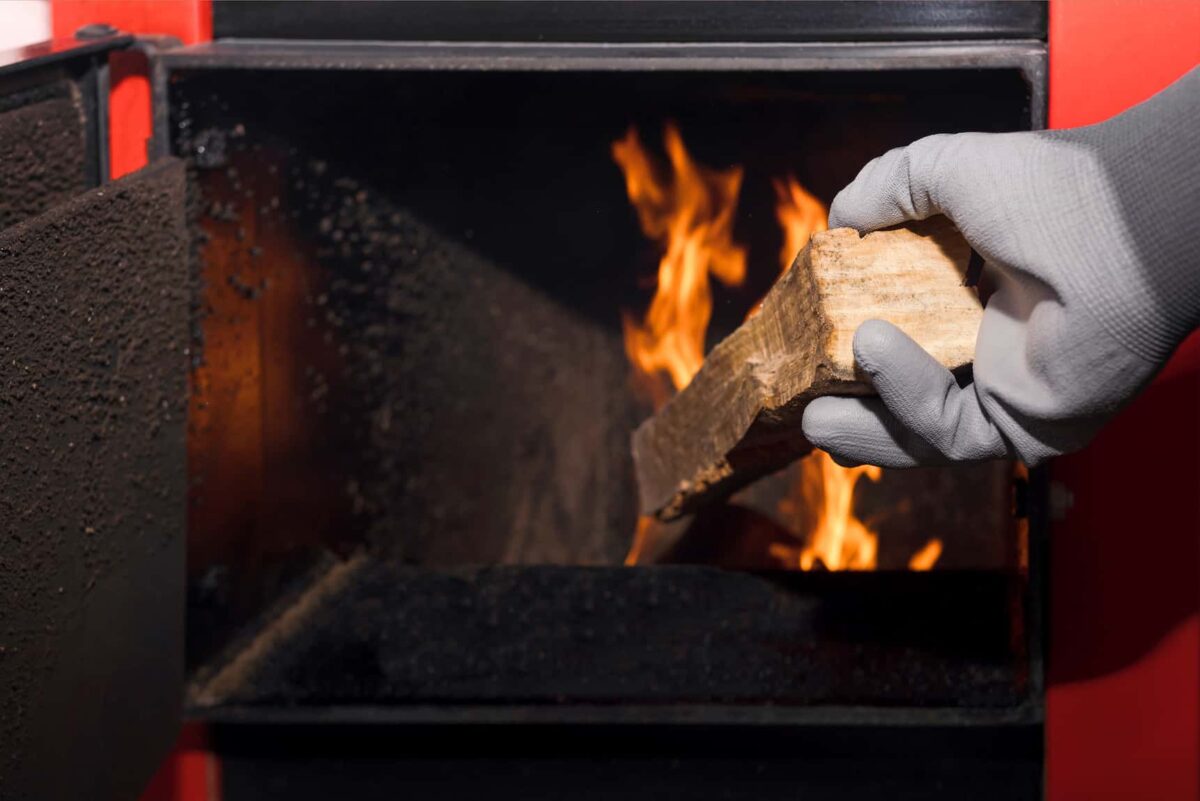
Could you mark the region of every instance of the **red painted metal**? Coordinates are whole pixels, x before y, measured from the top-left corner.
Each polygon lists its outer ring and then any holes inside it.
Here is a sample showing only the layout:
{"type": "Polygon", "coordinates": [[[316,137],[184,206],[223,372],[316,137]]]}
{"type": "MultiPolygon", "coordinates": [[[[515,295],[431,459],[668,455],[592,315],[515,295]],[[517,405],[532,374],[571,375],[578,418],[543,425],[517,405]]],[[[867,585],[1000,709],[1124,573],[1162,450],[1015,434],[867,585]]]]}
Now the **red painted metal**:
{"type": "MultiPolygon", "coordinates": [[[[212,33],[212,14],[210,0],[52,0],[52,24],[55,38],[69,38],[82,26],[93,23],[107,23],[124,32],[139,34],[163,34],[176,37],[186,44],[210,40],[212,33]]],[[[144,166],[147,160],[146,143],[151,134],[150,93],[145,58],[138,53],[117,53],[110,58],[110,171],[114,179],[144,166]]]]}
{"type": "Polygon", "coordinates": [[[162,764],[142,795],[140,801],[220,801],[220,764],[209,743],[205,727],[198,723],[185,724],[171,754],[162,764]]]}
{"type": "Polygon", "coordinates": [[[71,37],[78,28],[91,23],[107,23],[127,33],[144,34],[161,34],[173,36],[188,44],[212,40],[212,13],[210,0],[52,0],[52,22],[55,38],[71,37]]]}
{"type": "MultiPolygon", "coordinates": [[[[1183,344],[1159,378],[1083,452],[1055,461],[1052,478],[1073,494],[1074,505],[1052,531],[1047,716],[1047,801],[1105,800],[1194,801],[1200,798],[1200,335],[1183,344]]],[[[1050,0],[1050,126],[1069,127],[1101,121],[1154,94],[1200,62],[1200,3],[1195,0],[1050,0]]]]}

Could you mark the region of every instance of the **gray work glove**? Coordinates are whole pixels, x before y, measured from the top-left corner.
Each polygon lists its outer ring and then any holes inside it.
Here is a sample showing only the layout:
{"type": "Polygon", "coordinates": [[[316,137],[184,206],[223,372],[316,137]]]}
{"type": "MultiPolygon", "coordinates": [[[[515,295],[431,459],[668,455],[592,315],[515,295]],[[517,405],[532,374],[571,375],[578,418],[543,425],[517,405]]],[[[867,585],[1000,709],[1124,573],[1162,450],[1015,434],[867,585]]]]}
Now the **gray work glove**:
{"type": "Polygon", "coordinates": [[[996,288],[984,312],[976,344],[972,383],[960,388],[951,374],[894,325],[874,319],[855,332],[855,360],[874,382],[879,398],[820,398],[809,405],[802,422],[806,438],[842,463],[897,467],[1014,457],[1032,466],[1052,456],[1080,448],[1153,377],[1179,343],[1200,323],[1200,71],[1198,67],[1146,102],[1100,125],[1059,131],[931,136],[871,161],[831,204],[830,227],[849,226],[864,232],[938,214],[949,216],[985,261],[996,288]]]}

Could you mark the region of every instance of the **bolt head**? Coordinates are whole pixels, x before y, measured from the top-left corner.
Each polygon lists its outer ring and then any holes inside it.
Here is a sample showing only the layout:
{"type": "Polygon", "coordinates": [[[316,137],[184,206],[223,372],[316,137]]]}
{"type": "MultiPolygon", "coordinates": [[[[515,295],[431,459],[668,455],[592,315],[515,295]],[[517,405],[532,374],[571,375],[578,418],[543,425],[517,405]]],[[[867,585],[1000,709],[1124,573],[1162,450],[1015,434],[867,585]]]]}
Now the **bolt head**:
{"type": "Polygon", "coordinates": [[[100,39],[116,35],[119,31],[113,26],[106,23],[92,23],[81,27],[75,31],[74,38],[78,40],[84,41],[100,39]]]}

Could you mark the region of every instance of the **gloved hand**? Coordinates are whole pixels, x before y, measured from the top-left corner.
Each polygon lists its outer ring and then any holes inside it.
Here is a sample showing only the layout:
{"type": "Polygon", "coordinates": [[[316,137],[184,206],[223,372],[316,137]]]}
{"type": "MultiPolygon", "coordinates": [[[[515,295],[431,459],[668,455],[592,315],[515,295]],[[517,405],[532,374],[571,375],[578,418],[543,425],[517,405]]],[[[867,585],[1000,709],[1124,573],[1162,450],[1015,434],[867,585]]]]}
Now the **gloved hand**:
{"type": "Polygon", "coordinates": [[[873,381],[879,398],[821,398],[811,403],[802,419],[805,436],[841,463],[901,467],[1015,456],[1030,465],[1081,447],[1150,380],[1180,342],[1200,323],[1200,71],[1198,67],[1146,102],[1100,125],[1059,131],[931,136],[875,159],[833,200],[829,226],[849,226],[864,232],[938,214],[948,215],[982,257],[996,286],[984,312],[976,344],[972,384],[959,388],[953,376],[899,329],[883,321],[867,321],[855,332],[855,359],[873,381]]]}

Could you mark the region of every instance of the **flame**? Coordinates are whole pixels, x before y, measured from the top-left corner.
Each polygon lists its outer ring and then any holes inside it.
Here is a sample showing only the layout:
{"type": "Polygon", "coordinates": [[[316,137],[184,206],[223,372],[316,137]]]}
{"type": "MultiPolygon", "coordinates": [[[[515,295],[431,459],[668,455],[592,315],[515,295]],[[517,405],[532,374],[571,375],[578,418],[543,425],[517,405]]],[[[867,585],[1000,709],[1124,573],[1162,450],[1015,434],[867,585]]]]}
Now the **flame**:
{"type": "MultiPolygon", "coordinates": [[[[819,562],[828,570],[873,570],[876,566],[878,535],[855,516],[853,508],[854,494],[860,475],[877,482],[883,474],[881,468],[870,466],[844,468],[836,464],[826,453],[818,451],[800,461],[791,493],[779,503],[779,514],[792,523],[792,530],[807,532],[807,546],[800,548],[777,544],[771,547],[771,555],[787,566],[810,570],[819,562]]],[[[827,208],[790,175],[784,180],[772,180],[776,196],[776,217],[784,232],[784,243],[779,255],[781,273],[786,272],[813,234],[828,229],[827,208]]]]}
{"type": "MultiPolygon", "coordinates": [[[[746,278],[746,250],[733,242],[733,225],[743,174],[740,165],[717,171],[697,164],[688,153],[678,129],[670,123],[664,129],[664,144],[670,167],[669,176],[658,170],[633,129],[612,145],[612,156],[624,173],[628,197],[636,209],[643,233],[663,246],[654,297],[641,323],[626,315],[623,319],[625,348],[640,386],[648,391],[656,409],[688,384],[703,363],[706,333],[713,308],[709,274],[729,286],[739,286],[746,278]]],[[[820,564],[830,570],[873,570],[877,562],[878,534],[853,514],[854,493],[860,476],[879,482],[883,471],[875,466],[841,468],[827,454],[817,451],[800,462],[791,494],[779,503],[779,513],[807,544],[798,546],[774,543],[768,553],[787,568],[809,570],[820,564]]],[[[785,237],[779,256],[781,274],[786,271],[814,233],[828,229],[827,208],[792,176],[772,181],[776,196],[776,216],[785,237]]],[[[625,565],[633,565],[645,560],[661,529],[653,518],[640,518],[625,565]]],[[[941,541],[933,540],[909,560],[913,570],[930,569],[941,555],[941,541]]]]}
{"type": "Polygon", "coordinates": [[[882,469],[867,465],[850,468],[839,467],[825,452],[816,451],[799,463],[798,478],[791,493],[779,503],[779,513],[792,530],[810,530],[805,546],[799,547],[777,544],[772,546],[771,555],[788,567],[810,570],[819,564],[829,570],[872,570],[876,567],[878,536],[853,514],[853,503],[856,486],[861,475],[876,483],[882,477],[882,469]],[[803,525],[815,516],[810,526],[803,525]]]}
{"type": "Polygon", "coordinates": [[[624,560],[624,566],[638,565],[658,532],[658,522],[653,516],[641,516],[638,520],[634,540],[624,560]]]}
{"type": "Polygon", "coordinates": [[[828,211],[821,202],[801,186],[793,176],[789,175],[786,180],[773,179],[772,183],[777,197],[776,217],[784,233],[784,244],[780,253],[781,273],[787,271],[799,253],[807,244],[813,233],[828,230],[828,211]]]}
{"type": "Polygon", "coordinates": [[[709,273],[728,286],[741,285],[746,273],[746,252],[732,241],[732,228],[743,174],[740,166],[718,171],[700,166],[691,157],[676,126],[669,123],[664,130],[664,144],[671,171],[667,178],[657,171],[634,128],[612,146],[612,156],[624,173],[628,197],[636,209],[643,233],[663,246],[664,253],[659,263],[655,294],[644,319],[640,323],[626,316],[623,321],[625,349],[643,385],[649,388],[656,409],[672,394],[662,379],[665,374],[676,392],[687,385],[703,363],[706,332],[713,308],[709,273]]]}
{"type": "MultiPolygon", "coordinates": [[[[783,231],[784,243],[779,254],[781,275],[787,271],[813,234],[828,229],[828,216],[826,207],[791,175],[784,179],[771,179],[776,195],[776,218],[783,231]]],[[[761,300],[748,311],[747,319],[757,314],[761,308],[761,300]]]]}
{"type": "Polygon", "coordinates": [[[908,564],[909,569],[915,571],[925,571],[929,570],[934,566],[941,555],[943,547],[942,540],[935,538],[930,540],[927,544],[910,558],[908,564]]]}

